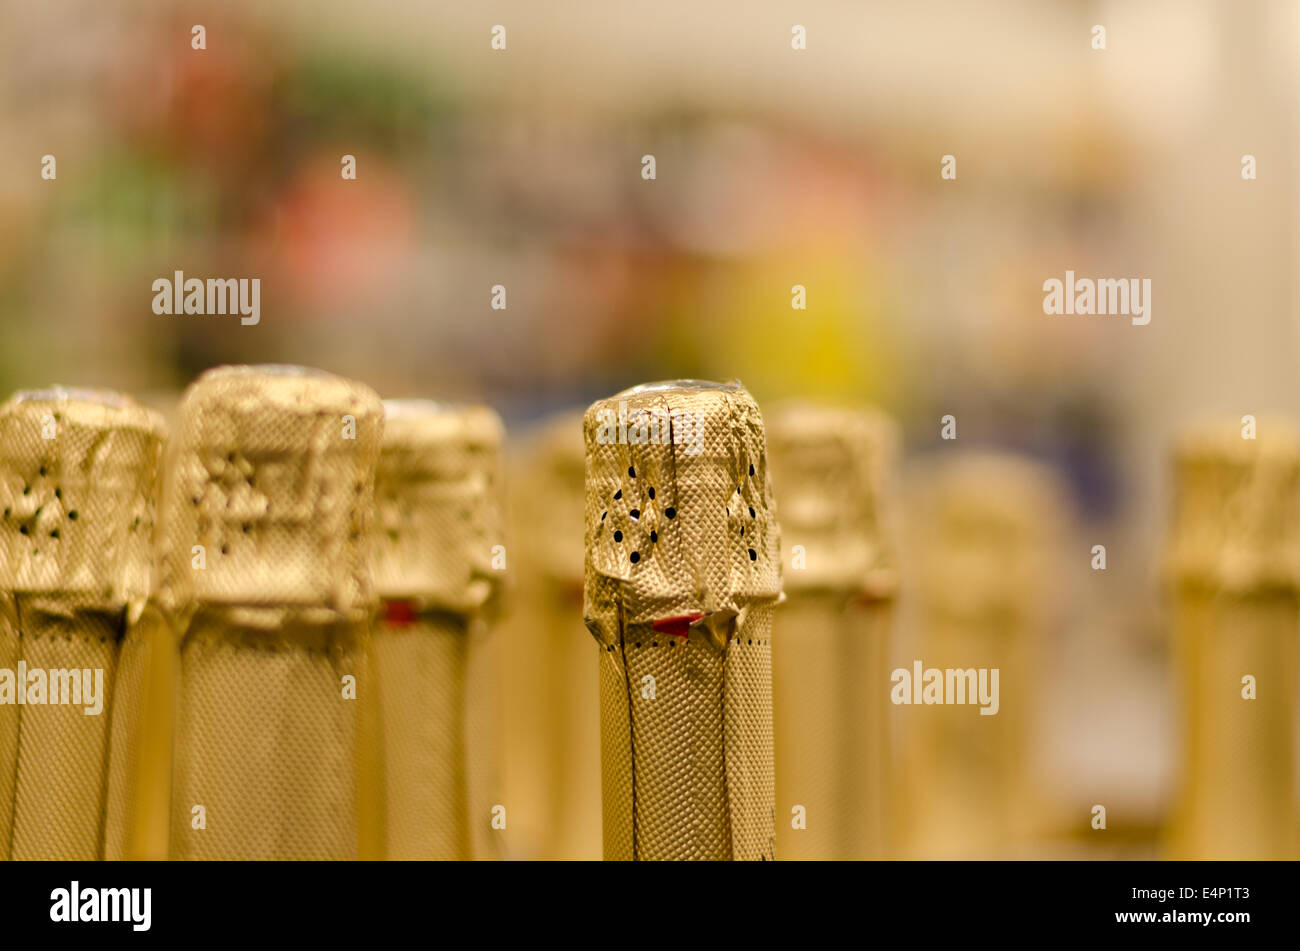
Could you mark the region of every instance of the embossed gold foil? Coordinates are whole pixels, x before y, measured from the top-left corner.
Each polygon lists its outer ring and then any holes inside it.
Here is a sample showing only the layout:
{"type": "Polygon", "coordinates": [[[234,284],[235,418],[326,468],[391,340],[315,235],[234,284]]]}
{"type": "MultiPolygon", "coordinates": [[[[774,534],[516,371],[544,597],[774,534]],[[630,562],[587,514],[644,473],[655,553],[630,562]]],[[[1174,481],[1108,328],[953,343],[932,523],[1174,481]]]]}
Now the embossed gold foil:
{"type": "Polygon", "coordinates": [[[765,432],[758,406],[741,385],[678,381],[637,387],[591,405],[583,419],[586,448],[585,617],[600,652],[603,839],[606,859],[770,859],[774,857],[771,674],[771,614],[781,595],[780,540],[768,475],[765,432]]]}
{"type": "Polygon", "coordinates": [[[205,373],[187,391],[167,454],[157,533],[158,587],[144,623],[123,649],[123,683],[114,712],[106,850],[108,857],[226,859],[341,859],[382,856],[384,843],[377,685],[368,648],[375,598],[369,569],[374,476],[383,424],[380,400],[368,387],[328,374],[292,367],[222,367],[205,373]],[[169,802],[170,821],[160,828],[159,803],[169,802]]]}
{"type": "Polygon", "coordinates": [[[164,435],[161,417],[117,393],[56,388],[16,394],[0,411],[0,668],[59,671],[62,700],[73,675],[98,692],[99,712],[87,715],[89,697],[82,692],[82,702],[51,704],[54,682],[49,683],[42,703],[17,704],[12,696],[0,707],[0,849],[13,859],[100,859],[105,799],[104,775],[112,698],[122,638],[140,617],[149,589],[154,484],[164,435]]]}
{"type": "Polygon", "coordinates": [[[475,775],[475,755],[492,770],[491,725],[475,734],[473,703],[493,700],[476,694],[488,685],[469,682],[475,653],[484,649],[484,613],[501,587],[504,550],[492,551],[500,541],[500,459],[503,430],[498,416],[486,407],[460,407],[416,400],[385,402],[386,422],[376,481],[375,585],[384,605],[375,638],[386,754],[387,856],[396,859],[463,859],[486,856],[474,841],[491,835],[490,777],[475,775]]]}
{"type": "Polygon", "coordinates": [[[879,412],[805,404],[785,405],[768,414],[768,443],[787,556],[785,582],[788,599],[775,623],[774,676],[777,819],[777,855],[783,860],[880,858],[886,854],[887,800],[890,753],[889,658],[894,599],[897,589],[892,472],[897,453],[897,435],[893,422],[879,412]]]}

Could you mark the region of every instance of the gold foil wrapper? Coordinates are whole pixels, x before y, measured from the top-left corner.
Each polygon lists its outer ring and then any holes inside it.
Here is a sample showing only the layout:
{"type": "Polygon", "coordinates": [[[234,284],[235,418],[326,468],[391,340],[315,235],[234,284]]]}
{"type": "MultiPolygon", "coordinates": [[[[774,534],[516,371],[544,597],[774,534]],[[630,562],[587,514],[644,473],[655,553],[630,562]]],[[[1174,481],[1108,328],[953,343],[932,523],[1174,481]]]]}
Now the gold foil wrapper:
{"type": "Polygon", "coordinates": [[[991,453],[958,456],[921,474],[909,503],[907,576],[916,582],[903,596],[911,599],[912,628],[901,658],[910,676],[928,669],[985,672],[991,694],[993,670],[998,670],[997,713],[982,715],[983,703],[899,703],[901,791],[896,799],[904,856],[930,858],[1003,857],[1021,853],[1045,819],[1033,741],[1040,704],[1034,681],[1042,672],[1041,657],[1060,573],[1057,559],[1068,522],[1068,492],[1048,468],[1019,457],[991,453]]]}
{"type": "Polygon", "coordinates": [[[893,473],[899,437],[891,419],[876,411],[798,404],[779,407],[767,414],[769,450],[788,560],[785,587],[789,599],[777,617],[774,656],[777,855],[784,860],[865,859],[885,856],[890,737],[889,676],[890,637],[897,578],[893,473]]]}
{"type": "Polygon", "coordinates": [[[1294,766],[1298,626],[1300,622],[1300,439],[1289,423],[1260,418],[1255,439],[1242,438],[1242,425],[1233,420],[1207,424],[1187,434],[1175,449],[1173,522],[1165,569],[1172,596],[1172,641],[1179,676],[1182,719],[1182,774],[1168,843],[1176,857],[1198,859],[1289,859],[1297,856],[1294,766]]]}
{"type": "Polygon", "coordinates": [[[456,407],[425,401],[385,401],[386,421],[376,480],[376,535],[373,553],[375,582],[384,604],[375,639],[386,755],[387,855],[397,859],[463,859],[486,856],[495,786],[490,662],[477,662],[474,653],[488,648],[483,614],[502,584],[504,550],[500,545],[501,420],[486,407],[456,407]]]}
{"type": "Polygon", "coordinates": [[[893,599],[898,585],[896,542],[897,516],[893,470],[898,458],[899,433],[891,419],[880,411],[805,404],[786,404],[768,414],[768,436],[787,543],[804,545],[804,567],[785,576],[786,593],[819,591],[858,594],[868,598],[893,599]]]}
{"type": "Polygon", "coordinates": [[[757,405],[741,385],[678,381],[637,387],[591,405],[584,418],[586,454],[585,618],[600,648],[601,732],[604,854],[607,859],[770,859],[774,857],[771,679],[771,612],[781,596],[780,541],[768,475],[764,427],[757,405]]]}
{"type": "Polygon", "coordinates": [[[413,599],[421,607],[468,615],[483,608],[500,586],[502,572],[492,567],[492,546],[500,542],[500,499],[502,424],[494,410],[479,406],[454,406],[419,400],[386,400],[384,435],[376,480],[377,532],[373,555],[375,585],[381,598],[413,599]]]}
{"type": "Polygon", "coordinates": [[[502,630],[506,645],[502,675],[506,781],[511,812],[508,840],[512,857],[557,860],[589,860],[601,858],[601,824],[598,680],[590,643],[582,624],[584,483],[583,413],[576,411],[549,420],[522,440],[510,467],[515,477],[509,481],[513,596],[502,630]]]}
{"type": "Polygon", "coordinates": [[[376,685],[368,647],[374,601],[369,561],[374,475],[383,423],[380,399],[365,386],[327,374],[293,367],[222,367],[204,374],[186,392],[167,457],[159,515],[157,604],[123,650],[124,684],[114,713],[106,846],[108,857],[159,857],[211,859],[340,859],[382,856],[383,840],[376,685]],[[170,829],[159,828],[158,804],[169,801],[170,829]]]}
{"type": "Polygon", "coordinates": [[[17,394],[0,408],[0,547],[0,669],[12,672],[14,693],[0,692],[0,839],[11,859],[100,859],[105,790],[103,780],[110,707],[121,641],[130,623],[139,617],[148,592],[154,519],[153,493],[163,438],[162,418],[117,393],[56,388],[17,394]],[[47,679],[42,702],[19,705],[20,664],[47,679]],[[97,711],[92,714],[86,687],[96,692],[97,711]],[[70,698],[62,694],[74,685],[65,674],[78,680],[70,698]],[[57,678],[62,702],[53,704],[57,678]]]}
{"type": "Polygon", "coordinates": [[[269,608],[281,612],[290,607],[323,608],[356,617],[368,612],[373,600],[368,553],[373,475],[382,427],[382,412],[377,396],[364,385],[316,371],[293,367],[237,367],[210,369],[187,391],[169,453],[161,509],[159,599],[175,611],[195,604],[269,608]],[[207,568],[194,570],[195,546],[203,546],[207,568]]]}

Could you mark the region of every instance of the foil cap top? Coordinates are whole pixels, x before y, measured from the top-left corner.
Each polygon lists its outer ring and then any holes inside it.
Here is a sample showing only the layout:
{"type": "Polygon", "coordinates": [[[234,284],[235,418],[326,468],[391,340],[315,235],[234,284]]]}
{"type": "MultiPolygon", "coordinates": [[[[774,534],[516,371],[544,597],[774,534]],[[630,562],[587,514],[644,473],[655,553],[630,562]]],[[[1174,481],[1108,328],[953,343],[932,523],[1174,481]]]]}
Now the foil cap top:
{"type": "Polygon", "coordinates": [[[129,396],[109,391],[57,388],[17,393],[0,408],[0,553],[0,589],[13,592],[74,595],[82,604],[139,609],[149,593],[155,513],[154,494],[165,430],[161,415],[136,404],[129,396]]]}
{"type": "Polygon", "coordinates": [[[321,607],[343,612],[367,611],[373,598],[369,564],[370,525],[373,514],[373,481],[383,424],[383,412],[378,396],[365,385],[318,371],[282,366],[241,366],[210,369],[188,388],[181,404],[177,429],[168,451],[160,513],[160,598],[167,607],[180,608],[191,602],[237,606],[286,606],[321,607]]]}
{"type": "Polygon", "coordinates": [[[1255,438],[1244,438],[1240,420],[1211,421],[1189,428],[1175,444],[1173,464],[1174,476],[1172,523],[1165,568],[1168,578],[1177,584],[1235,591],[1300,588],[1300,435],[1284,420],[1261,417],[1255,427],[1255,438]]]}
{"type": "Polygon", "coordinates": [[[755,602],[773,602],[781,597],[780,538],[768,472],[765,429],[758,406],[741,385],[682,381],[636,387],[592,404],[583,418],[586,460],[585,609],[588,627],[601,643],[616,644],[624,626],[651,625],[674,618],[692,618],[707,629],[711,640],[721,647],[731,620],[755,602]]]}
{"type": "Polygon", "coordinates": [[[517,475],[510,480],[513,534],[512,541],[525,557],[530,571],[566,591],[580,591],[583,583],[584,559],[583,544],[585,511],[583,416],[582,411],[572,411],[549,420],[527,438],[510,470],[517,475]]]}
{"type": "Polygon", "coordinates": [[[1070,511],[1068,490],[1053,470],[1040,462],[1007,453],[989,452],[963,454],[936,464],[917,478],[908,521],[910,545],[917,562],[909,574],[917,580],[922,608],[931,615],[961,620],[1004,618],[1030,620],[1051,607],[1059,573],[1056,557],[1070,511]]]}
{"type": "Polygon", "coordinates": [[[501,461],[503,426],[497,414],[485,406],[452,406],[425,400],[393,400],[384,402],[386,421],[376,477],[376,525],[372,556],[376,588],[381,597],[413,599],[422,607],[469,613],[485,605],[501,585],[504,551],[493,551],[501,542],[501,461]]]}
{"type": "Polygon", "coordinates": [[[897,579],[893,470],[898,456],[898,431],[891,418],[876,410],[792,403],[779,406],[767,414],[769,448],[786,544],[799,547],[800,560],[784,579],[787,591],[823,591],[857,593],[867,597],[886,598],[896,593],[897,579]]]}

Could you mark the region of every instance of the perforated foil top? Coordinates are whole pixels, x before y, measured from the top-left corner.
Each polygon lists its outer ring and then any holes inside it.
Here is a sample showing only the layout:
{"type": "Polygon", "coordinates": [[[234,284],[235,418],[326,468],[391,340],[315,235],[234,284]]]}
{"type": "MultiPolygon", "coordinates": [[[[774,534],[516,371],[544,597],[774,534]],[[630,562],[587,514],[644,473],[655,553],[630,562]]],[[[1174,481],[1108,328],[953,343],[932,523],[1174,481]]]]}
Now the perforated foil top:
{"type": "MultiPolygon", "coordinates": [[[[381,598],[414,600],[421,608],[437,608],[460,613],[474,611],[488,602],[505,573],[493,565],[494,547],[501,543],[501,457],[504,427],[495,411],[481,406],[455,406],[420,400],[385,400],[386,423],[376,478],[376,533],[373,555],[375,585],[381,598]]],[[[494,553],[499,560],[505,556],[503,548],[494,553]]]]}
{"type": "Polygon", "coordinates": [[[1170,580],[1177,584],[1235,591],[1300,588],[1300,437],[1288,422],[1262,417],[1255,426],[1255,438],[1243,438],[1241,421],[1228,418],[1199,425],[1185,433],[1175,447],[1172,525],[1165,570],[1170,580]]]}
{"type": "Polygon", "coordinates": [[[12,592],[73,594],[83,604],[141,606],[149,591],[154,520],[154,490],[164,433],[161,416],[114,392],[54,388],[18,393],[0,408],[0,589],[12,592]]]}
{"type": "Polygon", "coordinates": [[[586,566],[585,613],[591,633],[603,644],[617,644],[623,629],[684,617],[705,627],[720,646],[728,623],[754,602],[775,602],[781,595],[780,540],[768,472],[764,426],[757,404],[740,384],[676,381],[635,387],[592,405],[583,417],[586,452],[586,566]]]}
{"type": "Polygon", "coordinates": [[[374,474],[383,426],[383,410],[378,396],[366,386],[322,372],[283,366],[236,366],[207,370],[187,391],[180,406],[178,427],[169,447],[159,519],[160,601],[172,609],[191,603],[250,606],[312,606],[350,614],[368,610],[373,598],[369,561],[374,474]]]}
{"type": "Polygon", "coordinates": [[[767,413],[768,442],[786,546],[799,546],[799,559],[785,576],[786,591],[854,592],[877,599],[893,596],[897,586],[894,515],[891,505],[891,475],[898,453],[898,433],[893,421],[879,411],[804,404],[785,404],[767,413]]]}

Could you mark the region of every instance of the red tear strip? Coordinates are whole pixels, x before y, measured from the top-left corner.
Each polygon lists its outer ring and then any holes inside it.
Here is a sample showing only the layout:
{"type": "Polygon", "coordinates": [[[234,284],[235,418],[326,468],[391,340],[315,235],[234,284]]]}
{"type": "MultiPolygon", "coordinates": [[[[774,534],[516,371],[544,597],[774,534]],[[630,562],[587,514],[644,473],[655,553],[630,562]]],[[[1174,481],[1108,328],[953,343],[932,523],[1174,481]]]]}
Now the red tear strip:
{"type": "Polygon", "coordinates": [[[408,600],[387,600],[384,605],[385,612],[384,617],[386,623],[391,626],[400,627],[407,627],[415,621],[416,613],[413,603],[408,600]]]}
{"type": "Polygon", "coordinates": [[[651,624],[655,631],[674,636],[685,637],[689,635],[690,625],[705,616],[701,613],[669,617],[655,620],[651,624]]]}

